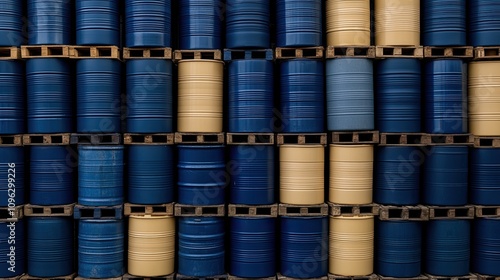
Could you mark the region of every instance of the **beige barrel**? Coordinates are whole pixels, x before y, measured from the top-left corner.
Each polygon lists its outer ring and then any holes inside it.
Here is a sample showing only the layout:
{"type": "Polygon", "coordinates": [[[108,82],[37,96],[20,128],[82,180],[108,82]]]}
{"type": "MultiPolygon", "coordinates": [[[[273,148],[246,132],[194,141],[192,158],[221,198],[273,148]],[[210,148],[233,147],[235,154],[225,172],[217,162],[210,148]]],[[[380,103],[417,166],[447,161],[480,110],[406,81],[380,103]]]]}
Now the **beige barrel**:
{"type": "Polygon", "coordinates": [[[359,276],[368,275],[373,273],[374,240],[374,216],[336,217],[330,217],[329,251],[329,272],[332,274],[347,276],[359,276]]]}
{"type": "Polygon", "coordinates": [[[375,35],[376,45],[397,46],[412,46],[420,45],[420,0],[375,0],[375,35]]]}
{"type": "Polygon", "coordinates": [[[324,180],[325,148],[321,145],[284,145],[280,147],[280,199],[281,203],[301,205],[316,204],[324,203],[324,180]]]}
{"type": "Polygon", "coordinates": [[[331,46],[366,46],[370,45],[370,0],[326,0],[326,12],[327,44],[331,46]]]}
{"type": "Polygon", "coordinates": [[[373,178],[373,157],[374,149],[372,145],[330,145],[330,164],[329,201],[338,204],[368,204],[372,202],[373,178]]]}
{"type": "Polygon", "coordinates": [[[479,61],[470,63],[469,68],[469,105],[468,103],[469,115],[470,133],[479,136],[500,136],[500,61],[479,61]]]}
{"type": "Polygon", "coordinates": [[[196,59],[194,60],[181,60],[178,65],[178,132],[222,132],[223,128],[223,64],[221,61],[196,59]]]}
{"type": "Polygon", "coordinates": [[[174,272],[175,248],[175,217],[165,216],[130,216],[129,221],[129,227],[128,270],[129,274],[144,277],[151,277],[167,275],[174,272]]]}

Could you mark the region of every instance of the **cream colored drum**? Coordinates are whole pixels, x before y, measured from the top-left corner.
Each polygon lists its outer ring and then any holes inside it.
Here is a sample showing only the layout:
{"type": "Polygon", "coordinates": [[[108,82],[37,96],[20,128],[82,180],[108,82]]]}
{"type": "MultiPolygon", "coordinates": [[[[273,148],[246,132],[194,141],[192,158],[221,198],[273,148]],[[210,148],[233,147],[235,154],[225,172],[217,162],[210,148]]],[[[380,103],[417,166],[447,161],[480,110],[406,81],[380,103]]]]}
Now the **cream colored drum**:
{"type": "Polygon", "coordinates": [[[375,0],[375,35],[376,45],[397,46],[415,46],[420,45],[420,0],[375,0]]]}
{"type": "Polygon", "coordinates": [[[370,46],[370,0],[326,0],[326,17],[327,39],[327,44],[330,46],[370,46]]]}

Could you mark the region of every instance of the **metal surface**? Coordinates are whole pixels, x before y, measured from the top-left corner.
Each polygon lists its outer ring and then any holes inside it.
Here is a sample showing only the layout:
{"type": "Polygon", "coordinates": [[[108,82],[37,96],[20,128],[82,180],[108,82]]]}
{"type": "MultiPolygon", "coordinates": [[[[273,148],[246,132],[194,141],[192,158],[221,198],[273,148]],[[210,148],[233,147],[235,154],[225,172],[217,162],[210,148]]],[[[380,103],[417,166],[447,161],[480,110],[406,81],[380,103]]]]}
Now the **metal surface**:
{"type": "Polygon", "coordinates": [[[25,192],[25,158],[24,147],[0,147],[0,174],[3,174],[0,180],[0,207],[11,207],[21,205],[25,202],[24,196],[25,192]]]}
{"type": "Polygon", "coordinates": [[[223,1],[217,0],[184,0],[179,2],[179,22],[180,34],[179,38],[181,50],[210,49],[221,49],[222,45],[222,25],[224,17],[225,17],[224,10],[225,5],[223,1]]]}
{"type": "Polygon", "coordinates": [[[226,48],[269,48],[270,46],[271,2],[268,0],[226,0],[226,48]]]}
{"type": "Polygon", "coordinates": [[[468,13],[468,29],[469,43],[474,46],[500,46],[500,18],[497,16],[500,12],[500,2],[493,0],[477,0],[475,1],[468,1],[467,11],[468,13]]]}
{"type": "Polygon", "coordinates": [[[127,47],[167,47],[171,46],[171,27],[172,7],[171,0],[127,0],[125,3],[125,43],[127,47]]]}
{"type": "Polygon", "coordinates": [[[276,0],[276,30],[277,32],[276,43],[278,47],[316,46],[321,46],[323,42],[322,34],[323,32],[322,21],[323,17],[322,10],[322,0],[276,0]]]}
{"type": "Polygon", "coordinates": [[[25,241],[26,243],[25,234],[25,220],[21,220],[17,222],[0,222],[0,238],[4,241],[0,243],[0,277],[7,278],[18,276],[26,272],[26,266],[25,264],[26,260],[25,241]],[[12,234],[16,238],[9,238],[12,234]]]}
{"type": "Polygon", "coordinates": [[[500,200],[500,185],[497,183],[500,182],[500,149],[471,149],[470,154],[470,163],[469,167],[470,179],[470,194],[469,199],[471,203],[478,205],[497,205],[500,200]]]}
{"type": "Polygon", "coordinates": [[[423,45],[428,46],[465,46],[467,42],[466,23],[466,0],[424,0],[422,3],[422,35],[423,45]]]}
{"type": "Polygon", "coordinates": [[[0,0],[0,7],[3,7],[0,11],[0,46],[20,46],[24,40],[22,32],[23,32],[23,23],[22,19],[23,15],[23,2],[18,0],[0,0]]]}
{"type": "Polygon", "coordinates": [[[374,9],[375,19],[375,45],[397,46],[399,45],[406,46],[416,46],[420,45],[420,0],[400,0],[396,1],[390,0],[376,0],[374,9]]]}
{"type": "Polygon", "coordinates": [[[120,21],[119,0],[75,0],[76,12],[76,45],[107,45],[120,46],[120,21]]]}
{"type": "Polygon", "coordinates": [[[474,221],[472,233],[473,243],[471,254],[471,266],[472,271],[486,275],[500,276],[500,268],[498,264],[500,261],[500,239],[498,233],[500,230],[500,218],[494,218],[492,219],[477,219],[474,221]]]}
{"type": "MultiPolygon", "coordinates": [[[[2,89],[0,92],[0,134],[13,134],[24,133],[26,129],[25,117],[26,109],[25,100],[24,70],[23,63],[16,61],[0,61],[0,88],[2,89]]],[[[0,25],[1,23],[1,14],[0,16],[0,25]]],[[[2,38],[1,34],[0,30],[0,38],[2,38]]]]}
{"type": "Polygon", "coordinates": [[[72,1],[62,0],[27,0],[27,22],[29,23],[28,30],[28,45],[67,45],[71,44],[72,24],[72,1]]]}
{"type": "Polygon", "coordinates": [[[334,0],[326,0],[326,23],[327,45],[330,46],[370,46],[370,0],[356,0],[352,1],[334,0]]]}

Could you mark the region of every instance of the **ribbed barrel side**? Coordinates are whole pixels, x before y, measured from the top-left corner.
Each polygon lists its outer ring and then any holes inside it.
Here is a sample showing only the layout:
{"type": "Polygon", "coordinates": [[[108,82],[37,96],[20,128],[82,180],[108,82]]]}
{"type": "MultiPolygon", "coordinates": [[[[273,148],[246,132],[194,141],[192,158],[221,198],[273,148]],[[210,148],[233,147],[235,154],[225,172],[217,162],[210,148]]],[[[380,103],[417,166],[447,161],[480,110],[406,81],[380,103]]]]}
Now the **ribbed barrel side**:
{"type": "MultiPolygon", "coordinates": [[[[25,114],[26,112],[25,97],[24,68],[22,62],[14,61],[0,61],[0,88],[2,89],[0,92],[0,134],[18,134],[26,132],[25,114]]],[[[0,13],[0,22],[1,18],[1,10],[0,13]]],[[[2,38],[1,34],[0,30],[0,38],[2,38]]]]}
{"type": "Polygon", "coordinates": [[[481,219],[475,219],[474,221],[472,234],[473,238],[473,243],[471,259],[471,268],[473,272],[479,273],[485,275],[500,276],[500,268],[497,263],[500,263],[500,239],[498,235],[500,231],[500,219],[496,218],[481,219]]]}
{"type": "Polygon", "coordinates": [[[387,0],[377,0],[375,3],[375,37],[376,45],[387,45],[385,46],[401,45],[405,46],[410,45],[416,46],[420,45],[420,0],[401,0],[397,1],[387,0]]]}
{"type": "Polygon", "coordinates": [[[180,45],[180,49],[186,50],[189,49],[221,49],[222,45],[222,23],[225,16],[224,10],[225,4],[223,0],[184,0],[179,2],[180,13],[179,16],[179,25],[180,31],[179,35],[180,45]]]}
{"type": "Polygon", "coordinates": [[[2,7],[0,13],[0,46],[20,46],[24,42],[23,27],[23,2],[18,0],[0,0],[0,7],[2,7]]]}
{"type": "Polygon", "coordinates": [[[29,23],[28,30],[28,45],[67,45],[71,44],[72,38],[72,10],[73,8],[72,1],[62,0],[27,0],[27,22],[29,23]]]}
{"type": "Polygon", "coordinates": [[[327,45],[332,46],[357,46],[355,45],[366,46],[370,45],[370,33],[371,29],[370,22],[370,0],[356,0],[352,1],[334,0],[326,0],[326,23],[327,45]]]}
{"type": "Polygon", "coordinates": [[[127,0],[125,3],[125,45],[128,47],[171,47],[172,20],[172,0],[127,0]]]}
{"type": "Polygon", "coordinates": [[[498,201],[500,201],[500,187],[497,182],[500,182],[500,149],[470,149],[470,163],[469,167],[470,179],[470,202],[477,205],[498,205],[498,201]]]}
{"type": "Polygon", "coordinates": [[[75,4],[76,8],[76,41],[77,45],[107,45],[120,46],[120,14],[119,7],[120,1],[116,0],[76,0],[75,4]]]}
{"type": "Polygon", "coordinates": [[[226,0],[226,48],[269,48],[270,44],[271,2],[267,0],[226,0]]]}
{"type": "Polygon", "coordinates": [[[500,45],[500,19],[498,15],[500,12],[500,2],[493,0],[478,0],[476,1],[468,1],[467,12],[468,10],[468,29],[469,43],[475,47],[482,46],[496,46],[500,45]]]}
{"type": "Polygon", "coordinates": [[[321,46],[323,41],[322,32],[322,21],[323,17],[322,10],[322,0],[276,0],[276,33],[276,43],[278,47],[316,46],[321,46]]]}
{"type": "Polygon", "coordinates": [[[24,204],[25,200],[24,196],[25,190],[25,156],[24,147],[0,147],[0,174],[3,174],[0,180],[0,207],[8,207],[12,208],[15,206],[24,204]]]}
{"type": "Polygon", "coordinates": [[[26,243],[25,220],[22,219],[17,222],[0,222],[0,240],[3,240],[0,244],[0,277],[5,278],[9,278],[21,275],[25,273],[27,268],[25,264],[26,260],[25,241],[26,243]]]}
{"type": "Polygon", "coordinates": [[[425,1],[422,1],[422,31],[423,45],[428,46],[465,46],[467,42],[466,23],[466,0],[433,0],[425,1]]]}

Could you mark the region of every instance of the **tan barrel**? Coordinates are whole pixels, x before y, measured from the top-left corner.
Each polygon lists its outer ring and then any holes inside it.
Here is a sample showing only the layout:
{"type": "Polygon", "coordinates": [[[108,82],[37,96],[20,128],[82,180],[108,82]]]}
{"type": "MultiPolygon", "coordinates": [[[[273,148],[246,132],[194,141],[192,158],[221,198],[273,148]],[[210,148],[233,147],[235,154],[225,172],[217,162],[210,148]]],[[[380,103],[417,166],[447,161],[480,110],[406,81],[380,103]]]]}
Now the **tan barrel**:
{"type": "Polygon", "coordinates": [[[280,147],[280,199],[281,203],[295,204],[298,205],[317,204],[324,203],[324,156],[325,150],[323,145],[284,145],[280,147]]]}
{"type": "Polygon", "coordinates": [[[331,216],[330,219],[329,252],[329,272],[332,274],[347,276],[359,276],[368,275],[373,273],[374,237],[374,216],[336,217],[331,216]]]}
{"type": "Polygon", "coordinates": [[[181,60],[178,65],[178,132],[222,132],[223,128],[223,65],[222,61],[208,60],[198,60],[181,60]]]}
{"type": "Polygon", "coordinates": [[[407,46],[420,45],[420,0],[375,0],[375,35],[376,45],[397,46],[407,46]]]}
{"type": "Polygon", "coordinates": [[[128,273],[134,275],[144,277],[151,277],[167,275],[174,272],[175,248],[175,217],[165,216],[130,216],[129,221],[129,226],[128,273]]]}
{"type": "Polygon", "coordinates": [[[330,145],[330,184],[329,201],[338,204],[368,204],[372,202],[373,178],[373,157],[374,149],[372,145],[330,145]]]}
{"type": "Polygon", "coordinates": [[[331,46],[366,46],[370,45],[370,0],[327,0],[326,5],[326,12],[327,44],[331,46]]]}
{"type": "Polygon", "coordinates": [[[500,61],[479,61],[470,63],[469,68],[469,102],[468,106],[469,114],[470,133],[479,136],[500,136],[500,61]]]}

